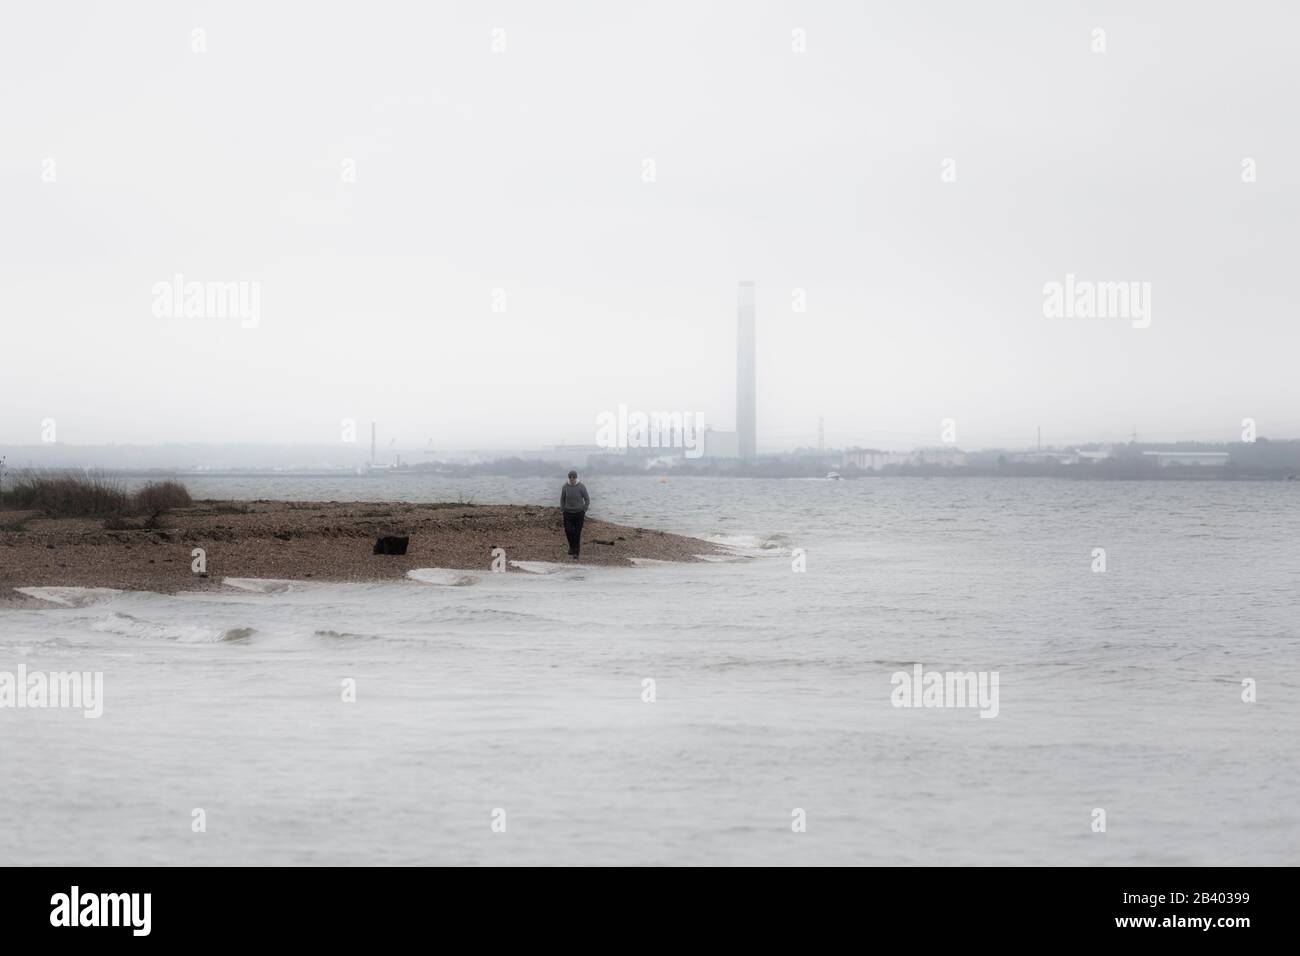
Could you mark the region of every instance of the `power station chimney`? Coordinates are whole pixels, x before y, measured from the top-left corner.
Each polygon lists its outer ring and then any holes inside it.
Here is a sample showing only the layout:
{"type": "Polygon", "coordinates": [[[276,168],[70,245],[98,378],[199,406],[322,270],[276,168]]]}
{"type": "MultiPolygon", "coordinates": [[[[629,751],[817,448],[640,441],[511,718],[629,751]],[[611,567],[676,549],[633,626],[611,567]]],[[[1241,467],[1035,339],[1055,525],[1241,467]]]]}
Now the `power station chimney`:
{"type": "Polygon", "coordinates": [[[376,423],[372,421],[371,449],[370,454],[370,464],[374,466],[376,453],[376,423]]]}
{"type": "Polygon", "coordinates": [[[753,459],[756,455],[756,343],[755,290],[753,281],[742,281],[739,286],[738,301],[736,403],[736,429],[738,436],[738,452],[741,459],[753,459]]]}

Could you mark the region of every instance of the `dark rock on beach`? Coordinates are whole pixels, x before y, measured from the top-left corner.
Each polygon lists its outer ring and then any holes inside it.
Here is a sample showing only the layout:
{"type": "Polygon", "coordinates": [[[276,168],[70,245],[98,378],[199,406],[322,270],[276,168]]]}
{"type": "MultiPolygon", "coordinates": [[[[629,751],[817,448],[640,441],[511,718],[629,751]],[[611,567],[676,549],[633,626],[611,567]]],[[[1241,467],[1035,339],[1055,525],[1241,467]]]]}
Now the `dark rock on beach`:
{"type": "Polygon", "coordinates": [[[405,555],[408,549],[409,541],[409,536],[386,536],[378,538],[374,546],[373,554],[380,555],[405,555]]]}

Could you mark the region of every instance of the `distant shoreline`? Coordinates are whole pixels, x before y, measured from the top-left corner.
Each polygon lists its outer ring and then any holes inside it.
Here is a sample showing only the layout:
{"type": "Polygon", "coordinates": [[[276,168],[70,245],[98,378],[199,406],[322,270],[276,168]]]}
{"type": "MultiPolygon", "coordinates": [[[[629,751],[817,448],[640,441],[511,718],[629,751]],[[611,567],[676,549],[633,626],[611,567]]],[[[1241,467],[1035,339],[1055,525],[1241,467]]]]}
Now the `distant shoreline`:
{"type": "Polygon", "coordinates": [[[95,471],[132,478],[196,480],[203,478],[287,479],[321,478],[359,480],[412,477],[453,481],[486,478],[518,478],[560,481],[571,468],[588,478],[630,477],[665,478],[823,478],[833,471],[844,479],[905,477],[1004,478],[1049,478],[1090,481],[1141,480],[1170,481],[1260,481],[1300,479],[1300,439],[1269,439],[1260,435],[1255,441],[1091,443],[1027,448],[965,448],[952,444],[897,451],[852,447],[825,450],[806,448],[764,453],[748,459],[603,452],[587,445],[512,452],[483,451],[435,459],[428,450],[389,450],[377,458],[354,446],[316,445],[0,446],[11,476],[28,471],[95,471]]]}
{"type": "MultiPolygon", "coordinates": [[[[201,500],[189,508],[171,510],[155,520],[106,521],[98,518],[49,518],[36,512],[0,511],[0,604],[29,604],[14,588],[60,586],[101,587],[169,593],[221,587],[224,576],[326,581],[373,581],[403,578],[408,570],[425,567],[492,570],[493,548],[503,549],[503,562],[525,561],[570,562],[558,507],[448,503],[233,501],[201,500]],[[374,555],[372,549],[379,536],[410,536],[406,555],[374,555]],[[204,573],[196,571],[194,549],[203,549],[204,573]]],[[[723,551],[708,541],[589,518],[584,528],[581,565],[630,566],[634,559],[689,561],[723,551]]]]}
{"type": "MultiPolygon", "coordinates": [[[[1160,482],[1271,482],[1300,480],[1300,472],[1283,469],[1269,473],[1258,473],[1213,467],[1152,469],[1138,473],[1108,472],[1091,465],[1086,470],[1073,467],[999,470],[965,467],[892,466],[880,471],[837,470],[840,479],[856,481],[895,478],[955,478],[978,479],[1001,478],[1043,478],[1068,481],[1111,482],[1117,481],[1160,482]]],[[[170,468],[138,469],[85,469],[96,474],[125,479],[157,480],[166,478],[184,481],[215,479],[292,479],[341,480],[366,482],[394,478],[439,478],[447,481],[470,480],[481,478],[528,479],[555,479],[555,470],[516,473],[485,470],[468,473],[446,473],[423,469],[392,469],[367,473],[344,470],[267,470],[263,469],[194,471],[170,468]]],[[[823,479],[827,471],[819,469],[776,474],[738,471],[717,472],[662,469],[639,471],[608,471],[583,468],[583,478],[644,478],[654,480],[679,478],[728,479],[823,479]]],[[[60,468],[49,470],[55,473],[84,471],[80,469],[60,468]]],[[[0,508],[3,504],[3,494],[0,490],[0,508]]]]}

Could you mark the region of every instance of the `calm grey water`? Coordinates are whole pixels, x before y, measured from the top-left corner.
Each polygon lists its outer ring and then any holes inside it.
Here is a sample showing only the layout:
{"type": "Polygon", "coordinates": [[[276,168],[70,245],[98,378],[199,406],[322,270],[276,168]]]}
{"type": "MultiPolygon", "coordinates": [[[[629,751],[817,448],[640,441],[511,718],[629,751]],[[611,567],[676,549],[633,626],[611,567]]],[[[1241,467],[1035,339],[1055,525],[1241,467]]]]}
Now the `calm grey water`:
{"type": "MultiPolygon", "coordinates": [[[[597,516],[731,541],[755,557],[727,563],[476,576],[470,584],[293,585],[290,589],[168,596],[135,593],[86,598],[83,606],[0,612],[0,669],[103,671],[104,715],[95,721],[74,710],[0,710],[0,862],[11,864],[711,864],[1295,864],[1300,857],[1300,626],[1295,605],[1300,573],[1300,487],[1282,483],[1088,483],[987,479],[813,481],[592,479],[597,516]],[[1000,673],[999,715],[985,720],[974,708],[894,708],[890,675],[918,663],[933,669],[1000,673]],[[1257,680],[1257,702],[1241,701],[1244,678],[1257,680]],[[791,548],[805,549],[806,572],[792,571],[791,548]],[[194,809],[205,811],[207,832],[191,832],[194,809]],[[1094,808],[1106,811],[1106,832],[1092,832],[1094,808]],[[1096,547],[1106,548],[1106,573],[1093,572],[1096,547]],[[346,678],[356,680],[356,702],[341,701],[346,678]],[[792,832],[794,810],[806,814],[806,832],[792,832]],[[642,701],[644,679],[654,680],[655,701],[642,701]],[[505,832],[491,829],[495,809],[504,810],[505,832]]],[[[450,481],[396,477],[351,479],[209,479],[189,482],[197,496],[354,500],[469,498],[479,502],[552,502],[558,482],[496,479],[450,481]]]]}

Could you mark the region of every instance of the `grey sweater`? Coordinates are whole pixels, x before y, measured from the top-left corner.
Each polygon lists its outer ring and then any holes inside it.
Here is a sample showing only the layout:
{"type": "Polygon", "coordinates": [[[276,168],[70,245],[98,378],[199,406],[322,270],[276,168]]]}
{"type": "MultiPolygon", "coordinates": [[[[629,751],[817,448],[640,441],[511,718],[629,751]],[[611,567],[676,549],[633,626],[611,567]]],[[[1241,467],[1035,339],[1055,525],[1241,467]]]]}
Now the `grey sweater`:
{"type": "Polygon", "coordinates": [[[584,484],[580,482],[572,485],[566,482],[562,487],[561,498],[561,509],[566,512],[585,512],[589,506],[590,502],[589,496],[584,484]]]}

